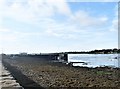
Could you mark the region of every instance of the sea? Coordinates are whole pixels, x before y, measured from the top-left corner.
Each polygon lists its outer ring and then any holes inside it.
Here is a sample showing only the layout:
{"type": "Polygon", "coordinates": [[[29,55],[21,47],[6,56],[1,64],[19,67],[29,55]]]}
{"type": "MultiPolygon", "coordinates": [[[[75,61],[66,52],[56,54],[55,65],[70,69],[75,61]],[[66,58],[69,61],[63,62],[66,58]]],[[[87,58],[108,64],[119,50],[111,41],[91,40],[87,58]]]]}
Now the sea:
{"type": "Polygon", "coordinates": [[[84,63],[73,63],[73,66],[77,66],[90,67],[102,67],[106,66],[115,67],[120,67],[119,63],[120,65],[120,59],[119,61],[120,57],[119,56],[120,54],[68,54],[68,62],[86,62],[84,63]]]}

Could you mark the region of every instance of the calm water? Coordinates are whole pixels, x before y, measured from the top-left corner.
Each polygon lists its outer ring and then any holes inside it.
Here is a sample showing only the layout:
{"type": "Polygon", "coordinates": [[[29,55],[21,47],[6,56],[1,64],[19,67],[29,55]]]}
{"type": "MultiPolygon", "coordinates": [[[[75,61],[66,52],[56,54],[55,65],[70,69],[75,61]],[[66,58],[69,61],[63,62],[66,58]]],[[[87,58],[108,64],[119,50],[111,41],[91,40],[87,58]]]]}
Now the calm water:
{"type": "Polygon", "coordinates": [[[118,59],[114,58],[119,56],[117,55],[119,54],[69,54],[68,57],[68,62],[85,62],[88,64],[78,63],[74,63],[73,66],[79,66],[94,67],[105,66],[118,67],[118,59]]]}

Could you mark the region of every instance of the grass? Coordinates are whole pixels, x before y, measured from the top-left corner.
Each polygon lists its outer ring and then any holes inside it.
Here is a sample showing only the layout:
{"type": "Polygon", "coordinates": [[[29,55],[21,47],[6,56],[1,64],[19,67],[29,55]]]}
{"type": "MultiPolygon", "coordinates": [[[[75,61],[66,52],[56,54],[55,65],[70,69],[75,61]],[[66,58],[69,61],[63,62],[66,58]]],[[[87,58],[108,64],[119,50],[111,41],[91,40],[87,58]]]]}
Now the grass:
{"type": "Polygon", "coordinates": [[[97,71],[96,73],[99,75],[103,75],[104,74],[109,75],[113,73],[102,71],[97,71]]]}

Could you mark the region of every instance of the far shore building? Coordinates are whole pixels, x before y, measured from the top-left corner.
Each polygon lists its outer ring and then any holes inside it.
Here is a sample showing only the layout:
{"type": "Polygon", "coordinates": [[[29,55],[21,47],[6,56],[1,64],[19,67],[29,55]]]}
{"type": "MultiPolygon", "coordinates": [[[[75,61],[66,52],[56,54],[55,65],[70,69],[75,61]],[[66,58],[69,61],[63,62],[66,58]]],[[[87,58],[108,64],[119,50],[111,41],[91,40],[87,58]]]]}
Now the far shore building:
{"type": "Polygon", "coordinates": [[[26,52],[22,52],[21,54],[20,52],[20,55],[24,55],[23,56],[28,54],[26,52]]]}

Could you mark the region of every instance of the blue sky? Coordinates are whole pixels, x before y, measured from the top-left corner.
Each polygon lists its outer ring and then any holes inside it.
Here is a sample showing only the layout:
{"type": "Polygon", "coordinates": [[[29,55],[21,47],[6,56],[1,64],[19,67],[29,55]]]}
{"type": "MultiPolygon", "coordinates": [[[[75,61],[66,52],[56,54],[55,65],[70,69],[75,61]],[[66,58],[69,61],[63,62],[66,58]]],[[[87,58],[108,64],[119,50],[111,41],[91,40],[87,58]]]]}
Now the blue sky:
{"type": "Polygon", "coordinates": [[[41,53],[39,52],[46,53],[54,52],[75,51],[84,51],[98,49],[117,48],[118,46],[118,30],[117,26],[118,20],[117,16],[118,8],[117,8],[118,3],[116,2],[80,2],[73,0],[75,1],[70,2],[63,0],[58,1],[52,0],[1,0],[0,3],[0,11],[3,13],[0,13],[0,39],[1,49],[2,49],[4,53],[17,53],[21,52],[36,53],[41,53]]]}

